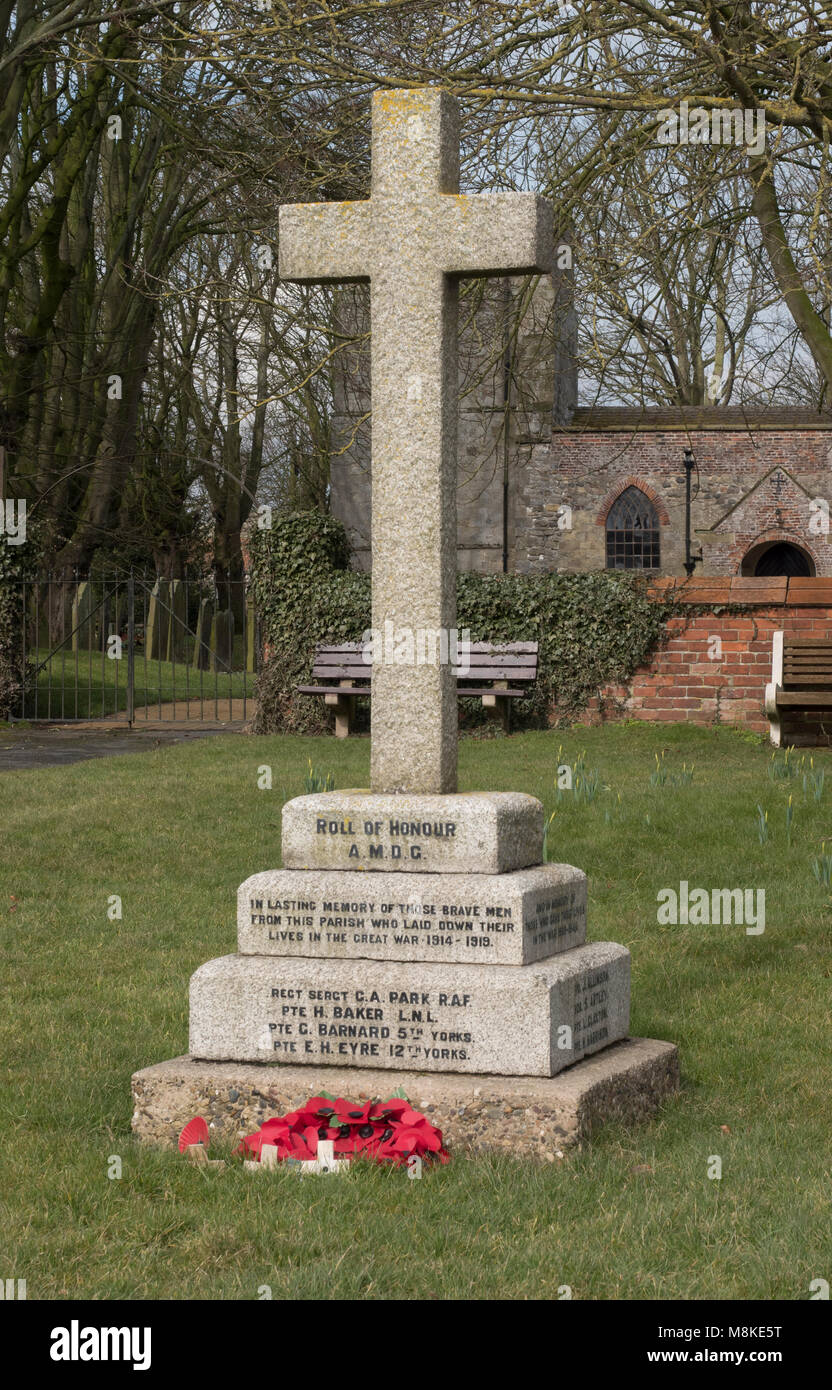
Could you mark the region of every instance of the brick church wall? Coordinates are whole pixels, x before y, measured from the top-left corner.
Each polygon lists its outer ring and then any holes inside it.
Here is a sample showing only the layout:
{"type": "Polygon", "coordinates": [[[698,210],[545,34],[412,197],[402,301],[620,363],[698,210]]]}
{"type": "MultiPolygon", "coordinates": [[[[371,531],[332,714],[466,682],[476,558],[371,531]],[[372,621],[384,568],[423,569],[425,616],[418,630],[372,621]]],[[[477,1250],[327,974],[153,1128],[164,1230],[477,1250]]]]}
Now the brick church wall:
{"type": "Polygon", "coordinates": [[[698,466],[698,492],[692,503],[692,547],[704,551],[700,574],[737,575],[750,548],[769,540],[789,540],[809,555],[816,575],[832,577],[832,536],[817,533],[811,502],[818,497],[830,500],[830,469],[832,462],[832,421],[803,412],[771,411],[744,423],[738,411],[706,409],[688,413],[654,410],[646,413],[612,408],[576,411],[569,428],[554,430],[550,440],[532,448],[524,476],[517,480],[515,560],[519,572],[586,571],[605,567],[605,522],[608,509],[622,488],[634,483],[652,499],[659,513],[662,574],[682,575],[684,559],[685,509],[684,448],[691,446],[698,466]]]}
{"type": "MultiPolygon", "coordinates": [[[[657,650],[649,664],[638,669],[624,686],[607,686],[586,710],[586,721],[596,723],[632,718],[648,722],[690,722],[702,725],[717,723],[739,725],[762,733],[769,730],[764,708],[764,689],[771,677],[772,633],[782,629],[790,636],[832,638],[832,581],[820,579],[771,579],[696,579],[675,589],[676,596],[692,610],[669,621],[667,641],[657,650]],[[740,611],[725,611],[727,606],[743,605],[740,611]]],[[[657,582],[656,593],[674,586],[673,580],[657,582]]]]}

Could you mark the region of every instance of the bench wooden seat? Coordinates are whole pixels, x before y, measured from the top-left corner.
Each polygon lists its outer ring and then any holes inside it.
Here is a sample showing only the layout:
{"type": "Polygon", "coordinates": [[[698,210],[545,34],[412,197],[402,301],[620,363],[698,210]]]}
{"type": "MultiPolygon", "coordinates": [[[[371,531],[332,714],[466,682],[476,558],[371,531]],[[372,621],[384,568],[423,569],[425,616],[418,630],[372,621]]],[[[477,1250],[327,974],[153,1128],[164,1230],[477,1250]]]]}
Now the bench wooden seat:
{"type": "Polygon", "coordinates": [[[781,712],[806,713],[810,719],[797,722],[797,728],[789,731],[786,742],[802,744],[828,742],[830,731],[816,714],[825,710],[832,710],[832,639],[787,637],[781,630],[773,634],[772,655],[772,678],[765,691],[765,706],[770,725],[770,741],[780,747],[784,736],[781,712]]]}
{"type": "MultiPolygon", "coordinates": [[[[464,672],[459,666],[454,668],[458,698],[478,698],[483,706],[494,710],[501,716],[505,729],[510,728],[511,700],[526,697],[537,676],[538,645],[535,641],[502,644],[470,643],[469,662],[464,672]]],[[[371,665],[364,661],[364,644],[354,642],[335,645],[320,644],[316,646],[310,684],[298,686],[296,693],[321,697],[335,712],[336,736],[345,737],[349,734],[354,716],[356,698],[371,696],[371,665]]]]}

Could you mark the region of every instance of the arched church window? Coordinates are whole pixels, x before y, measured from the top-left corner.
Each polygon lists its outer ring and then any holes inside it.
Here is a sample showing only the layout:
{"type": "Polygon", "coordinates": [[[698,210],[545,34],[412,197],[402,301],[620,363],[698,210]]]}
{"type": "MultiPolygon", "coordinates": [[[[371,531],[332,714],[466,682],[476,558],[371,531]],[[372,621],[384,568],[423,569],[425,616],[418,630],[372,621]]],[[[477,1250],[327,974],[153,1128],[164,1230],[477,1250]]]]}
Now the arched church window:
{"type": "Polygon", "coordinates": [[[645,493],[635,486],[628,486],[613,503],[606,518],[606,567],[610,569],[658,569],[660,564],[659,520],[657,510],[645,493]]]}

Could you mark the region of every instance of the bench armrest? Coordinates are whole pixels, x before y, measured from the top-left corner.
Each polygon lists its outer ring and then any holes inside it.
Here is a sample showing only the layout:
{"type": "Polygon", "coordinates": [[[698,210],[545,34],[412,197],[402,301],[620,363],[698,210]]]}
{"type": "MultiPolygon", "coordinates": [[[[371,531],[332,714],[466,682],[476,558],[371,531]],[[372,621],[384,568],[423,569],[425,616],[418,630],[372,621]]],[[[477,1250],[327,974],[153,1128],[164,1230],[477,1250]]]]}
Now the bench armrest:
{"type": "Polygon", "coordinates": [[[777,704],[777,695],[781,690],[781,686],[773,681],[766,684],[764,700],[765,710],[769,720],[769,729],[770,741],[774,747],[780,747],[782,734],[781,727],[781,712],[777,704]]]}
{"type": "Polygon", "coordinates": [[[771,681],[772,685],[781,686],[783,681],[784,651],[784,633],[781,629],[772,633],[772,666],[771,681]]]}
{"type": "Polygon", "coordinates": [[[783,689],[780,685],[772,681],[766,684],[764,700],[765,710],[769,718],[779,718],[779,712],[777,702],[777,695],[783,689]]]}

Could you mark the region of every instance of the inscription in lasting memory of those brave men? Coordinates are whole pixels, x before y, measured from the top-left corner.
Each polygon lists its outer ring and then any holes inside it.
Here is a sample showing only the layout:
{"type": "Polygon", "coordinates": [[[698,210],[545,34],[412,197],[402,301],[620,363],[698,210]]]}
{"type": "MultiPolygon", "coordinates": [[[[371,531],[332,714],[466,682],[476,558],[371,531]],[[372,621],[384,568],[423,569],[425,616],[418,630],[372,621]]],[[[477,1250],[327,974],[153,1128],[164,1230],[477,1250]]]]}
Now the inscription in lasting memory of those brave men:
{"type": "Polygon", "coordinates": [[[275,871],[256,874],[240,886],[238,901],[238,949],[246,954],[468,962],[480,964],[526,964],[584,943],[586,918],[586,877],[572,866],[551,864],[512,873],[469,878],[454,874],[428,874],[404,878],[400,875],[299,871],[275,871]]]}

